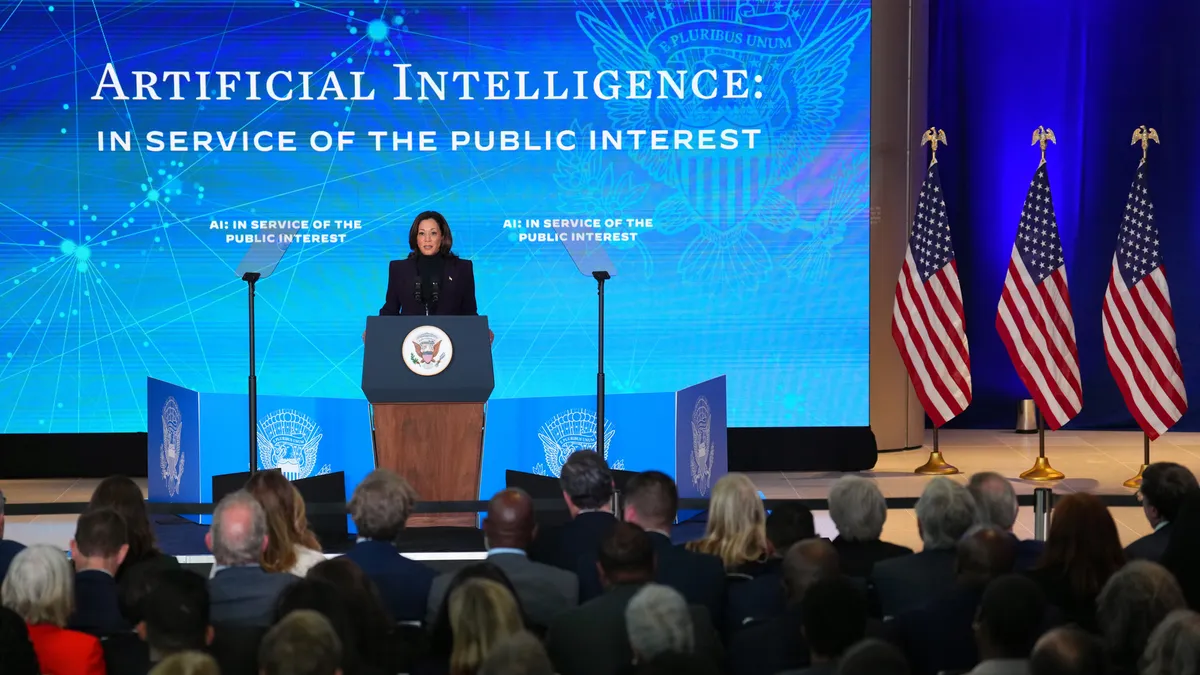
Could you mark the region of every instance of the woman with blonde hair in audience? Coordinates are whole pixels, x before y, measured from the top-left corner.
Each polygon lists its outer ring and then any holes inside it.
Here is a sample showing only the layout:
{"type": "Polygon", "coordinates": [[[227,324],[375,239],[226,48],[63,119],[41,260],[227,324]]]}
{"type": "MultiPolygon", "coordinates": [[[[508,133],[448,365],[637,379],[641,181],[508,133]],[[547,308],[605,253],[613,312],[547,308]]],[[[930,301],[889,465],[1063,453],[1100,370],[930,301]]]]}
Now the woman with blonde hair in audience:
{"type": "Polygon", "coordinates": [[[770,546],[766,533],[766,514],[757,490],[749,478],[742,473],[730,473],[718,480],[712,491],[705,533],[701,539],[690,542],[686,546],[688,550],[717,556],[721,559],[728,574],[755,576],[765,570],[767,560],[771,553],[770,546]]]}
{"type": "Polygon", "coordinates": [[[14,559],[0,587],[0,602],[24,619],[42,672],[48,675],[106,675],[104,652],[99,639],[91,635],[64,628],[74,610],[74,578],[71,566],[64,553],[49,545],[34,545],[20,552],[14,559]]]}
{"type": "Polygon", "coordinates": [[[267,518],[268,532],[268,543],[262,559],[262,568],[268,572],[284,572],[302,577],[314,566],[325,560],[320,544],[308,527],[303,499],[292,483],[278,470],[257,471],[247,483],[245,488],[262,506],[267,518]]]}
{"type": "Polygon", "coordinates": [[[502,584],[486,579],[474,578],[466,581],[452,592],[449,599],[449,615],[453,637],[453,648],[450,656],[449,675],[474,675],[494,647],[505,638],[524,631],[524,624],[518,604],[513,594],[502,584]]]}

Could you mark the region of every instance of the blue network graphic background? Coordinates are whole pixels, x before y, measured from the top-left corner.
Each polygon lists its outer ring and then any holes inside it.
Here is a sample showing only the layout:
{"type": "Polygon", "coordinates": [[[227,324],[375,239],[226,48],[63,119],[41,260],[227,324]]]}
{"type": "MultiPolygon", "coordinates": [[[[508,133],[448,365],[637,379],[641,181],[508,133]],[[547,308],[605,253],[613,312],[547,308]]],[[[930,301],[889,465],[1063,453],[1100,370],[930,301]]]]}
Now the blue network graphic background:
{"type": "Polygon", "coordinates": [[[208,229],[212,219],[318,218],[363,220],[343,245],[294,245],[257,295],[259,391],[264,394],[359,397],[363,319],[383,305],[388,261],[407,254],[407,230],[415,213],[432,207],[448,215],[458,253],[475,261],[479,306],[495,330],[496,398],[585,394],[595,388],[596,282],[580,274],[562,244],[529,246],[501,227],[505,218],[616,216],[654,219],[656,229],[608,250],[616,272],[606,291],[606,371],[609,392],[671,391],[727,373],[730,426],[866,425],[868,421],[868,243],[869,1],[581,1],[573,2],[166,2],[9,2],[0,11],[0,432],[143,431],[147,375],[206,392],[246,390],[246,290],[233,271],[247,249],[208,229]],[[721,154],[710,175],[724,177],[734,162],[757,163],[763,178],[752,186],[713,181],[697,187],[678,180],[682,155],[624,151],[375,153],[369,130],[438,130],[444,147],[450,130],[651,129],[664,123],[659,109],[588,101],[393,101],[399,62],[421,70],[589,70],[654,68],[745,67],[765,77],[763,99],[691,106],[673,125],[762,128],[765,151],[721,154]],[[375,101],[89,101],[108,61],[124,75],[133,70],[366,71],[375,101]],[[143,138],[151,130],[242,130],[357,131],[357,145],[343,152],[234,153],[98,152],[96,131],[130,131],[143,138]],[[793,40],[781,51],[707,48],[680,51],[670,63],[647,45],[654,35],[690,22],[777,22],[793,40]]]}

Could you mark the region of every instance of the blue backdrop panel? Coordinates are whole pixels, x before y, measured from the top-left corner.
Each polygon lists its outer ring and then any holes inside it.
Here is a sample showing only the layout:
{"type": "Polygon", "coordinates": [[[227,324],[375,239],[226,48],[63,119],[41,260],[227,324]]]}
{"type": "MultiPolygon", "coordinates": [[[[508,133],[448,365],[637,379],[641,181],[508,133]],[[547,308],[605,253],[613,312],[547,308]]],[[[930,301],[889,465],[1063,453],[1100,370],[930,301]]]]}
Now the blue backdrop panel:
{"type": "Polygon", "coordinates": [[[676,395],[676,439],[675,474],[680,497],[707,497],[713,483],[728,472],[726,378],[723,376],[679,391],[676,395]]]}
{"type": "Polygon", "coordinates": [[[201,447],[201,423],[198,393],[173,384],[150,378],[146,386],[148,403],[147,468],[149,501],[158,502],[199,503],[202,497],[201,469],[203,457],[201,447]]]}

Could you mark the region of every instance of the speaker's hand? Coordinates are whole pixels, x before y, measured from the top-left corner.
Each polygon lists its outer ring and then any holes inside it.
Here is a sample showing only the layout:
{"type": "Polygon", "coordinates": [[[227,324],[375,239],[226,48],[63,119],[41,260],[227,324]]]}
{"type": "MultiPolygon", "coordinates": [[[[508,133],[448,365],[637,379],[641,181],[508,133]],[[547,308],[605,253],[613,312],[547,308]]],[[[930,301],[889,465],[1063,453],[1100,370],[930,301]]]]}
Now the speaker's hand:
{"type": "Polygon", "coordinates": [[[494,334],[490,329],[489,331],[489,342],[490,344],[494,343],[494,334]]]}
{"type": "Polygon", "coordinates": [[[362,334],[362,341],[365,345],[365,338],[366,330],[364,330],[362,334]]]}

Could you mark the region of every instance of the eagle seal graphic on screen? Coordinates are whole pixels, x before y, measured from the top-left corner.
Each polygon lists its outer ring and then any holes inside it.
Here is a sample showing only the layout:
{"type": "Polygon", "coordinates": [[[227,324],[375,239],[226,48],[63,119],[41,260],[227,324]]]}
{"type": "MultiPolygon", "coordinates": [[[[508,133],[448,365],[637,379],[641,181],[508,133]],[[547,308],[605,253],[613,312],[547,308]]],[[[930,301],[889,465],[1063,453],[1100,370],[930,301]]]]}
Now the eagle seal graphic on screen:
{"type": "Polygon", "coordinates": [[[168,495],[173,497],[178,494],[185,464],[185,457],[181,446],[182,424],[182,416],[177,403],[173,397],[168,397],[162,409],[161,416],[163,439],[160,449],[160,465],[161,477],[165,484],[168,495]]]}
{"type": "Polygon", "coordinates": [[[296,410],[282,409],[272,413],[258,423],[257,434],[260,462],[263,469],[279,469],[288,480],[297,480],[311,476],[316,465],[319,444],[323,437],[320,427],[308,416],[296,410]]]}
{"type": "MultiPolygon", "coordinates": [[[[746,70],[745,98],[658,97],[630,98],[629,81],[620,83],[621,96],[604,102],[611,124],[619,130],[688,129],[760,130],[752,150],[744,133],[736,150],[652,149],[646,141],[627,154],[654,179],[675,192],[659,202],[653,217],[656,231],[670,236],[691,229],[693,238],[678,260],[681,277],[700,284],[718,281],[756,285],[775,264],[761,238],[764,233],[785,234],[800,226],[801,210],[780,190],[818,159],[832,135],[842,110],[846,81],[856,41],[870,24],[870,9],[856,4],[829,1],[800,3],[771,1],[641,3],[638,10],[620,0],[576,0],[578,26],[591,41],[600,69],[622,71],[687,71],[689,78],[702,70],[746,70]]],[[[701,79],[706,94],[713,81],[701,79]]],[[[724,88],[724,76],[716,84],[724,88]]]]}
{"type": "Polygon", "coordinates": [[[695,404],[691,419],[692,438],[693,442],[690,462],[692,483],[700,496],[707,496],[710,487],[712,468],[715,456],[715,450],[711,433],[711,410],[706,397],[700,395],[695,404]]]}
{"type": "MultiPolygon", "coordinates": [[[[556,415],[542,425],[537,434],[543,445],[546,475],[560,476],[562,467],[571,454],[579,450],[593,450],[596,444],[597,416],[594,412],[584,409],[568,409],[556,415]]],[[[609,448],[616,429],[606,420],[604,438],[605,457],[609,457],[609,448]]]]}

